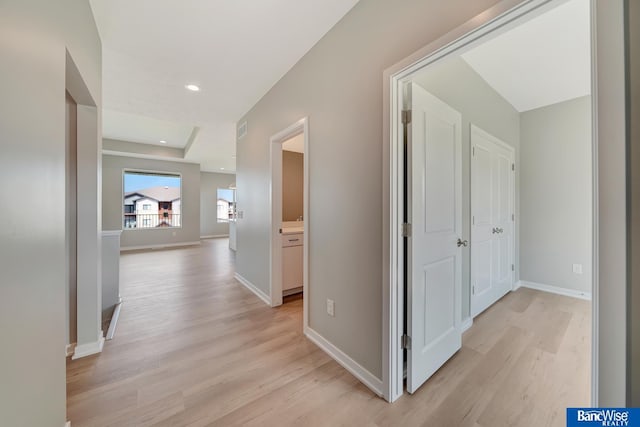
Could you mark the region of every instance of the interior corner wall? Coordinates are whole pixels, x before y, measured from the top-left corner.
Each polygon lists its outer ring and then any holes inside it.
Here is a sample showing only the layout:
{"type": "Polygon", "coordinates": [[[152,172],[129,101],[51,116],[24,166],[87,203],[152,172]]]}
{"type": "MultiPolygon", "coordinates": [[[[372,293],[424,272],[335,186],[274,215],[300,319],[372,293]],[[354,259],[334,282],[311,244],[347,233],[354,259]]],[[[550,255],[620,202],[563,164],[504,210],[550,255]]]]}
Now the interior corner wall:
{"type": "Polygon", "coordinates": [[[217,188],[228,189],[230,185],[235,184],[236,178],[235,174],[227,174],[207,172],[200,172],[200,237],[225,236],[229,235],[229,222],[217,223],[217,188]]]}
{"type": "MultiPolygon", "coordinates": [[[[282,157],[282,221],[296,221],[299,217],[303,217],[304,209],[303,205],[304,197],[304,154],[296,152],[282,150],[282,157]]],[[[337,207],[335,213],[340,212],[337,207]]]]}
{"type": "Polygon", "coordinates": [[[0,128],[2,132],[2,154],[0,158],[0,179],[4,183],[2,192],[4,199],[22,202],[4,204],[3,226],[0,230],[0,270],[3,276],[0,291],[0,340],[3,349],[0,353],[0,425],[62,427],[66,422],[65,316],[66,285],[65,234],[65,125],[66,50],[70,54],[96,105],[102,105],[101,82],[101,43],[89,4],[85,1],[61,0],[56,2],[12,0],[3,0],[0,4],[0,57],[2,61],[2,76],[0,80],[0,128]]]}
{"type": "Polygon", "coordinates": [[[521,195],[520,242],[520,276],[522,280],[590,294],[592,282],[592,143],[591,96],[586,96],[521,113],[521,178],[520,191],[521,195]],[[573,272],[573,264],[582,264],[583,274],[577,274],[573,272]]]}
{"type": "Polygon", "coordinates": [[[628,128],[628,142],[629,158],[627,163],[629,184],[628,195],[630,207],[629,212],[629,269],[630,275],[628,283],[628,318],[627,322],[628,334],[628,347],[627,360],[628,378],[626,407],[640,407],[640,350],[640,3],[636,1],[627,1],[627,8],[628,14],[626,23],[627,37],[627,85],[628,108],[627,112],[628,128]]]}
{"type": "Polygon", "coordinates": [[[270,184],[270,137],[305,116],[309,118],[309,192],[310,212],[305,213],[309,228],[309,326],[375,377],[382,378],[382,303],[383,267],[381,263],[383,236],[383,185],[383,143],[382,132],[383,94],[382,77],[384,70],[495,4],[496,0],[464,1],[409,0],[400,2],[384,0],[370,0],[360,2],[317,43],[239,122],[246,120],[248,132],[237,144],[237,166],[238,208],[245,213],[237,223],[237,241],[236,268],[238,273],[263,292],[269,294],[270,215],[269,210],[270,184]],[[335,300],[335,317],[326,315],[326,298],[335,300]],[[337,205],[341,214],[334,213],[337,205]]]}
{"type": "Polygon", "coordinates": [[[103,155],[102,173],[103,221],[103,230],[123,230],[121,237],[121,248],[146,248],[199,242],[200,238],[200,168],[199,164],[146,159],[134,157],[103,155]],[[182,180],[181,206],[182,228],[123,229],[123,170],[133,170],[174,173],[181,174],[182,180]]]}
{"type": "MultiPolygon", "coordinates": [[[[514,148],[516,164],[520,154],[520,115],[514,107],[498,93],[460,57],[453,57],[439,63],[434,64],[415,77],[414,82],[459,112],[462,116],[462,200],[463,238],[470,240],[471,232],[470,153],[471,149],[470,130],[471,123],[480,128],[514,148]]],[[[462,293],[462,316],[467,319],[470,315],[471,278],[470,273],[470,248],[463,248],[462,293]]],[[[519,225],[519,168],[516,168],[515,186],[516,190],[515,206],[516,224],[519,225]]],[[[518,260],[519,236],[518,227],[515,227],[514,243],[516,250],[515,259],[518,260]]]]}

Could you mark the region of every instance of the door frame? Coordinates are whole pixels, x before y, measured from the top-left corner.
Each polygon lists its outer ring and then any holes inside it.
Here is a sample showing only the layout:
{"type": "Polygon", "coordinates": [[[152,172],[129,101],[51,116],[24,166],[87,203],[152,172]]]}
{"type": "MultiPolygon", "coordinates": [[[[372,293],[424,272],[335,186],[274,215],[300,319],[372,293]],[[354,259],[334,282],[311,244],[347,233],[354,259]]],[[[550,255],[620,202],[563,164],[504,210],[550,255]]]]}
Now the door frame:
{"type": "MultiPolygon", "coordinates": [[[[404,394],[404,369],[402,344],[404,309],[402,230],[404,184],[402,108],[405,104],[404,84],[417,72],[451,54],[466,50],[489,34],[501,31],[515,20],[527,16],[535,16],[564,0],[503,0],[455,29],[410,55],[383,72],[383,223],[388,232],[383,237],[382,365],[383,395],[386,400],[393,402],[404,394]]],[[[607,49],[619,42],[615,35],[608,37],[601,36],[603,28],[614,29],[619,23],[615,20],[623,16],[623,9],[617,5],[604,5],[601,0],[590,0],[591,14],[591,93],[592,105],[593,227],[592,336],[591,404],[597,407],[599,399],[600,334],[599,275],[599,253],[601,224],[615,232],[605,238],[610,246],[623,239],[618,230],[610,224],[616,213],[612,207],[600,220],[598,186],[601,181],[598,159],[599,150],[598,139],[608,135],[618,144],[620,138],[614,127],[619,121],[614,116],[617,112],[598,108],[599,96],[599,87],[619,90],[621,83],[615,84],[607,81],[607,75],[618,75],[618,63],[611,64],[597,57],[605,52],[608,60],[612,55],[607,49]],[[606,127],[604,131],[598,128],[599,122],[606,127]],[[597,21],[602,14],[602,22],[597,21]]],[[[619,161],[620,152],[608,157],[607,171],[611,171],[612,165],[619,161]]],[[[620,378],[606,379],[605,388],[615,388],[620,378]]],[[[610,289],[612,300],[619,301],[621,289],[610,289]]],[[[613,369],[613,358],[606,354],[605,369],[613,369]]],[[[619,99],[614,96],[602,101],[606,105],[615,104],[619,99]]],[[[607,315],[613,313],[612,304],[606,304],[607,315]]],[[[612,329],[612,322],[605,321],[603,328],[612,329]]],[[[614,340],[616,348],[624,345],[624,341],[614,340]]],[[[605,274],[616,274],[609,267],[605,274]]]]}
{"type": "MultiPolygon", "coordinates": [[[[509,173],[509,190],[511,196],[510,209],[514,217],[512,221],[513,228],[511,236],[511,241],[512,245],[510,253],[512,266],[514,265],[511,276],[510,290],[514,290],[516,281],[515,279],[516,273],[519,269],[518,262],[516,258],[516,228],[518,224],[516,209],[516,200],[517,194],[515,174],[515,169],[513,173],[509,173]]],[[[470,123],[469,136],[470,134],[470,149],[474,150],[473,139],[473,134],[476,132],[482,135],[496,145],[508,151],[511,155],[511,161],[517,170],[518,166],[516,162],[517,157],[515,148],[496,137],[474,123],[470,123]]],[[[474,194],[477,190],[474,178],[474,171],[476,167],[474,159],[473,150],[470,159],[470,173],[471,183],[469,189],[471,221],[470,228],[470,237],[469,241],[473,243],[473,236],[474,198],[474,194]]],[[[473,244],[470,249],[470,267],[469,271],[470,283],[470,287],[473,286],[475,276],[473,268],[473,244]]],[[[469,297],[469,315],[468,324],[472,324],[473,318],[483,312],[479,312],[474,316],[472,309],[473,292],[470,292],[469,297]]]]}
{"type": "Polygon", "coordinates": [[[303,216],[304,220],[303,229],[303,327],[305,334],[308,328],[309,286],[309,270],[308,266],[309,254],[309,141],[309,122],[308,117],[304,117],[270,137],[269,143],[270,149],[270,211],[270,293],[271,307],[282,306],[282,251],[280,230],[282,221],[282,144],[291,138],[301,134],[304,134],[303,179],[303,216]]]}

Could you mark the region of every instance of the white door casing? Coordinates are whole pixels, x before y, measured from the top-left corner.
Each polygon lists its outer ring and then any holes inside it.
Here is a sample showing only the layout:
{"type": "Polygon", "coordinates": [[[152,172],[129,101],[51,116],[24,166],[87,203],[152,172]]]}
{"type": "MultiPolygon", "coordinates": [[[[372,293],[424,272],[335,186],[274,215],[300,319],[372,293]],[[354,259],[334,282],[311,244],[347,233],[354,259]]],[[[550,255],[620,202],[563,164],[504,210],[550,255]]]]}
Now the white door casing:
{"type": "Polygon", "coordinates": [[[457,244],[462,232],[462,209],[461,114],[414,83],[411,83],[411,123],[409,127],[408,162],[409,185],[408,210],[412,230],[408,245],[407,330],[412,342],[408,353],[407,390],[412,394],[454,354],[461,348],[461,276],[462,268],[461,249],[457,244]]]}
{"type": "Polygon", "coordinates": [[[471,123],[470,130],[472,151],[471,164],[471,211],[472,215],[471,238],[471,297],[470,302],[471,316],[475,317],[511,290],[514,282],[514,226],[515,222],[514,199],[515,181],[514,176],[515,154],[513,148],[471,123]]]}

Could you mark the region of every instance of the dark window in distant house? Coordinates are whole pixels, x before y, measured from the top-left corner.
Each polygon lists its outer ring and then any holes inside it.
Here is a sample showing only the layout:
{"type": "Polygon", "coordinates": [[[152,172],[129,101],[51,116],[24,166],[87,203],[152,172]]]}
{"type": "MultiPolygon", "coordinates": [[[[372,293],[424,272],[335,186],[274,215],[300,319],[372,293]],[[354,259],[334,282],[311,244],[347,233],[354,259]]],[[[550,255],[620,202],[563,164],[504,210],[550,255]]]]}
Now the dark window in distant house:
{"type": "Polygon", "coordinates": [[[163,173],[154,173],[138,171],[125,171],[123,178],[124,195],[123,200],[123,228],[128,229],[145,229],[175,227],[182,227],[181,176],[177,174],[163,173]]]}

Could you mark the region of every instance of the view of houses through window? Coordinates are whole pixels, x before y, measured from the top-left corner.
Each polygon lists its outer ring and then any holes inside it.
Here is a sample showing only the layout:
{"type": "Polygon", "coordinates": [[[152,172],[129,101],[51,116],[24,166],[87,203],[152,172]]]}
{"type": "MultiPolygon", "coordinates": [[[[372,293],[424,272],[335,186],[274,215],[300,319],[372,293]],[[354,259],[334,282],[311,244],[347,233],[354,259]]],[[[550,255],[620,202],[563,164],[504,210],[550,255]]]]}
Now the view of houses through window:
{"type": "Polygon", "coordinates": [[[227,222],[235,219],[235,190],[231,189],[219,188],[217,191],[217,222],[227,222]]]}
{"type": "Polygon", "coordinates": [[[168,227],[181,227],[181,175],[131,171],[125,171],[124,178],[123,223],[124,229],[144,229],[168,227]]]}

